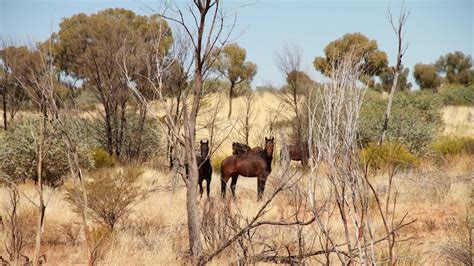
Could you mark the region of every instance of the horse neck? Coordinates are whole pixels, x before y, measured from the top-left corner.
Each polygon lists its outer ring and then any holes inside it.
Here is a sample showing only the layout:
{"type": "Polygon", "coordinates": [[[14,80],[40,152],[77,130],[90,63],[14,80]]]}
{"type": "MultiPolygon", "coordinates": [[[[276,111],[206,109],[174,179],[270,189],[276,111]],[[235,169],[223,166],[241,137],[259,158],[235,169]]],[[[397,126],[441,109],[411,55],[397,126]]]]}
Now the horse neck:
{"type": "Polygon", "coordinates": [[[203,162],[205,162],[209,160],[210,159],[208,155],[208,154],[202,152],[200,156],[203,160],[203,162]]]}
{"type": "Polygon", "coordinates": [[[263,150],[258,153],[260,157],[262,157],[265,161],[267,165],[267,170],[271,171],[271,164],[273,156],[274,155],[268,155],[266,150],[263,150]]]}

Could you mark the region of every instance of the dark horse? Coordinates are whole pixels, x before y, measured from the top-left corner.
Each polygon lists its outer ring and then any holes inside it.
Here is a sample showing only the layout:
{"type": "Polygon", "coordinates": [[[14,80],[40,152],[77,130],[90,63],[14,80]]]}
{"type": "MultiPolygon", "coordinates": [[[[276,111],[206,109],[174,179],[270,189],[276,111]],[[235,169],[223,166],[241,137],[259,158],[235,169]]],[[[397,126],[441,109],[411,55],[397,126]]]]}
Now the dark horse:
{"type": "MultiPolygon", "coordinates": [[[[304,144],[303,150],[300,145],[295,144],[293,145],[289,145],[287,146],[289,159],[295,161],[301,161],[303,164],[303,159],[305,159],[307,160],[309,156],[309,151],[306,144],[305,146],[304,144]]],[[[283,158],[283,148],[280,152],[280,158],[283,158]]]]}
{"type": "MultiPolygon", "coordinates": [[[[199,184],[200,195],[202,198],[203,190],[203,181],[206,180],[207,186],[207,196],[209,199],[210,193],[210,184],[212,176],[212,172],[213,172],[210,158],[209,149],[209,141],[205,141],[205,142],[201,140],[200,143],[200,152],[201,152],[200,156],[197,156],[196,158],[199,174],[198,184],[199,184]]],[[[188,165],[186,165],[186,173],[188,176],[188,165]]]]}
{"type": "Polygon", "coordinates": [[[232,145],[233,155],[238,155],[242,154],[251,153],[256,154],[262,151],[264,150],[260,147],[256,147],[252,148],[249,146],[248,145],[236,142],[233,142],[232,145]]]}
{"type": "Polygon", "coordinates": [[[264,190],[266,181],[268,176],[271,172],[271,164],[273,156],[274,142],[273,136],[271,139],[265,138],[265,149],[261,149],[258,153],[248,152],[243,154],[233,155],[224,159],[221,165],[221,191],[222,197],[225,197],[226,188],[228,180],[232,177],[231,186],[231,190],[234,197],[235,197],[235,188],[239,175],[247,177],[257,177],[257,181],[258,185],[257,189],[258,193],[258,199],[261,200],[264,190]]]}

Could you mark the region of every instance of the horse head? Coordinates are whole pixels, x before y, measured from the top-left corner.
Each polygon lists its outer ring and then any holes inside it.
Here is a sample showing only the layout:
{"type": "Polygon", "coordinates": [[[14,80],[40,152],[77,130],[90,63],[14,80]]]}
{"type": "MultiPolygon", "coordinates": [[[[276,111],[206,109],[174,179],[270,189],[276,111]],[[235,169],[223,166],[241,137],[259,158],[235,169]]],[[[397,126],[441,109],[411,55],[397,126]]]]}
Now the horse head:
{"type": "Polygon", "coordinates": [[[209,142],[208,140],[204,141],[202,140],[200,141],[201,147],[201,157],[203,157],[203,158],[208,156],[209,152],[209,142]]]}
{"type": "Polygon", "coordinates": [[[267,156],[271,157],[272,155],[273,157],[274,143],[274,137],[269,138],[265,137],[265,150],[267,154],[267,156]]]}

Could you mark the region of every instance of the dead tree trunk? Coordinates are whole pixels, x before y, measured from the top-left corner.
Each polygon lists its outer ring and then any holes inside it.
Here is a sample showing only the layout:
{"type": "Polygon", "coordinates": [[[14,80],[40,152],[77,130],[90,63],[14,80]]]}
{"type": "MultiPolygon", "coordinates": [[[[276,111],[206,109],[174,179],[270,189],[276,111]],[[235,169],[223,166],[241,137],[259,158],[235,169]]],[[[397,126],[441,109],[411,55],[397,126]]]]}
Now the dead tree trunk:
{"type": "Polygon", "coordinates": [[[390,93],[388,99],[386,111],[384,116],[384,120],[380,142],[380,146],[385,140],[386,136],[389,126],[389,121],[394,97],[398,84],[398,79],[400,75],[402,68],[402,59],[408,47],[408,43],[403,43],[404,27],[409,16],[409,12],[402,6],[397,25],[396,26],[391,13],[388,9],[388,18],[393,30],[397,37],[398,43],[397,62],[394,71],[394,78],[390,93]]]}

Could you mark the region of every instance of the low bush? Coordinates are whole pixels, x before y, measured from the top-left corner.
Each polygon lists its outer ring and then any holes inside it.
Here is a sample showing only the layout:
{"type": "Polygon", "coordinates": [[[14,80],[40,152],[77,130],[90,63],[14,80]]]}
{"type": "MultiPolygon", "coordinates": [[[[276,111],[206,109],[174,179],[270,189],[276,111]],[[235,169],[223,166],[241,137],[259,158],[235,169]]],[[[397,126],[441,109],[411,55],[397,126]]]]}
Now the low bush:
{"type": "Polygon", "coordinates": [[[363,164],[368,167],[376,170],[389,168],[391,169],[398,168],[404,168],[416,165],[419,163],[417,157],[411,153],[402,145],[398,143],[391,143],[387,142],[381,145],[374,143],[369,144],[368,146],[361,150],[360,155],[363,164]]]}
{"type": "MultiPolygon", "coordinates": [[[[140,118],[138,114],[132,113],[127,113],[125,119],[127,123],[123,130],[120,145],[114,145],[120,149],[116,154],[120,154],[119,158],[115,158],[119,161],[124,162],[139,161],[143,162],[160,152],[161,130],[158,122],[156,119],[148,118],[144,121],[143,128],[140,127],[140,118]]],[[[84,120],[84,126],[85,138],[89,139],[89,142],[90,147],[100,147],[107,151],[108,143],[108,139],[104,124],[103,117],[84,120]],[[94,140],[90,140],[91,136],[94,140]]]]}
{"type": "Polygon", "coordinates": [[[470,137],[458,137],[444,136],[435,140],[432,146],[433,149],[436,154],[444,156],[457,155],[464,153],[469,154],[474,154],[474,138],[470,137]]]}
{"type": "MultiPolygon", "coordinates": [[[[146,196],[146,191],[141,188],[137,181],[143,171],[134,167],[128,167],[126,168],[104,168],[92,173],[86,184],[86,188],[88,200],[88,211],[93,219],[98,223],[108,227],[112,231],[119,220],[129,213],[132,206],[141,198],[146,196]]],[[[66,195],[65,199],[73,206],[75,212],[80,213],[83,205],[83,199],[81,189],[71,183],[66,188],[66,195]]]]}
{"type": "MultiPolygon", "coordinates": [[[[27,179],[37,180],[36,132],[38,131],[40,120],[36,119],[17,118],[14,123],[11,123],[10,129],[6,132],[4,137],[0,139],[0,170],[6,174],[14,181],[23,181],[27,179]]],[[[68,161],[67,148],[59,134],[53,129],[46,126],[44,148],[45,154],[43,160],[43,165],[42,178],[45,184],[54,188],[60,186],[69,172],[69,165],[68,161]]],[[[85,169],[90,169],[93,165],[91,157],[86,147],[81,144],[77,148],[81,165],[85,169]]]]}
{"type": "MultiPolygon", "coordinates": [[[[393,105],[386,139],[390,142],[397,142],[403,145],[412,153],[419,154],[426,151],[432,141],[442,129],[443,123],[441,113],[441,103],[433,92],[425,91],[418,91],[414,92],[403,92],[396,94],[393,105]]],[[[360,114],[359,135],[359,139],[363,146],[373,142],[379,142],[383,126],[387,100],[382,97],[382,95],[375,92],[370,92],[366,97],[360,114]]]]}
{"type": "Polygon", "coordinates": [[[444,105],[467,106],[474,106],[474,86],[470,86],[468,87],[459,85],[455,87],[445,87],[439,91],[439,96],[441,100],[444,105]]]}
{"type": "Polygon", "coordinates": [[[96,169],[115,166],[116,162],[116,159],[112,156],[110,156],[106,150],[100,147],[94,147],[96,148],[91,148],[90,150],[94,164],[94,166],[96,169]]]}
{"type": "Polygon", "coordinates": [[[213,169],[213,172],[216,173],[220,175],[220,170],[222,161],[227,157],[222,155],[217,156],[213,156],[211,160],[211,164],[213,169]]]}

